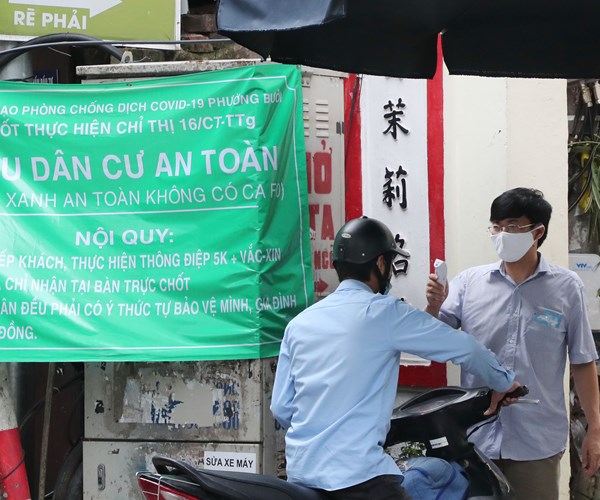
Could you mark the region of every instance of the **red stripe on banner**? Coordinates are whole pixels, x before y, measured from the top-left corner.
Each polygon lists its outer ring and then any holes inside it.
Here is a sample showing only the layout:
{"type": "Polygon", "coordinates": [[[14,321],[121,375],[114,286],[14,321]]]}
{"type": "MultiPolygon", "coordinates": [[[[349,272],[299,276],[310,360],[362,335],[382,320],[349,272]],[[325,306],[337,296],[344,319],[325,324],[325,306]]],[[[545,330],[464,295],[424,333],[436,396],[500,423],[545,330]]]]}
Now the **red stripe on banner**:
{"type": "MultiPolygon", "coordinates": [[[[432,269],[433,262],[436,258],[445,260],[445,231],[444,208],[444,133],[443,110],[443,63],[441,47],[441,39],[438,39],[438,57],[435,77],[427,82],[427,129],[428,181],[429,215],[430,269],[432,269]]],[[[402,366],[398,384],[407,386],[436,387],[447,385],[446,367],[444,363],[432,362],[429,367],[417,366],[402,366]]]]}
{"type": "Polygon", "coordinates": [[[344,79],[344,115],[345,125],[344,129],[345,149],[345,210],[346,220],[360,217],[363,211],[362,200],[362,176],[361,153],[361,126],[360,103],[362,77],[355,74],[349,74],[348,78],[344,79]]]}
{"type": "Polygon", "coordinates": [[[31,498],[24,461],[24,453],[22,447],[18,428],[14,428],[0,431],[0,478],[3,478],[0,486],[0,490],[5,497],[11,500],[30,500],[31,498]]]}
{"type": "Polygon", "coordinates": [[[441,40],[438,40],[438,61],[436,75],[433,80],[428,81],[428,175],[430,250],[430,267],[435,259],[445,260],[445,230],[444,207],[444,134],[443,111],[443,62],[441,50],[441,40]]]}

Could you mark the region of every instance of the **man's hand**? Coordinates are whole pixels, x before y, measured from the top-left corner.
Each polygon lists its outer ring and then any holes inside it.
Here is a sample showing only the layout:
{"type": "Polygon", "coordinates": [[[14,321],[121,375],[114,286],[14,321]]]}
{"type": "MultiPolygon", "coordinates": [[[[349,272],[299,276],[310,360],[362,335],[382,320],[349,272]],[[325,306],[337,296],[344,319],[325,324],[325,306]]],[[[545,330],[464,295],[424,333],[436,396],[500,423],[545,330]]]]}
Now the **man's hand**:
{"type": "Polygon", "coordinates": [[[588,429],[582,445],[582,465],[584,469],[584,476],[586,479],[590,477],[597,471],[600,464],[600,398],[598,384],[598,374],[595,362],[591,362],[582,364],[571,364],[571,369],[577,393],[581,406],[584,411],[588,425],[588,429]]]}
{"type": "Polygon", "coordinates": [[[582,464],[584,471],[584,478],[587,479],[594,475],[600,466],[600,429],[594,428],[595,429],[588,428],[582,446],[582,464]]]}
{"type": "Polygon", "coordinates": [[[439,311],[448,294],[448,283],[444,286],[437,282],[437,274],[430,274],[426,286],[426,296],[428,305],[426,306],[425,311],[435,317],[438,317],[439,311]]]}
{"type": "Polygon", "coordinates": [[[507,406],[514,403],[518,401],[519,398],[505,398],[506,394],[512,392],[522,385],[515,381],[508,391],[502,392],[492,391],[492,396],[489,408],[484,412],[484,415],[487,416],[493,415],[496,411],[499,403],[503,406],[507,406]]]}

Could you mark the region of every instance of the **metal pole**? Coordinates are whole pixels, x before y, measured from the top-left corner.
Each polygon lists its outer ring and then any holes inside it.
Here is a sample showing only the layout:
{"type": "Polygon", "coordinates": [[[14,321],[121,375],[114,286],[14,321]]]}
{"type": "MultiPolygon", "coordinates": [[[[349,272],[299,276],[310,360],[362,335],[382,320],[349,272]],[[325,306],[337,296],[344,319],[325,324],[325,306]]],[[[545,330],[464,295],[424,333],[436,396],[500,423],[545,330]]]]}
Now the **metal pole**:
{"type": "Polygon", "coordinates": [[[38,500],[44,500],[45,496],[45,487],[47,466],[48,452],[49,436],[52,405],[55,367],[55,363],[51,362],[48,365],[47,380],[45,397],[44,412],[40,458],[40,471],[38,487],[38,500]]]}

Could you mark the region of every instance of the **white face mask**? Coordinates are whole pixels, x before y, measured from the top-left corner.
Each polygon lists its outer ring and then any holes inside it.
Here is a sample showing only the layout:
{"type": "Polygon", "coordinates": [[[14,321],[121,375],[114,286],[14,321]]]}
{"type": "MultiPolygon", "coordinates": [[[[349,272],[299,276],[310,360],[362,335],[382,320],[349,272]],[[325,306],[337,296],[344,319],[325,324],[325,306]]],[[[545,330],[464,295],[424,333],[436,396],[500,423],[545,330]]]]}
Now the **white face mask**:
{"type": "Polygon", "coordinates": [[[519,260],[524,256],[534,243],[534,239],[532,233],[537,228],[525,233],[509,233],[502,231],[499,233],[491,236],[495,249],[498,255],[503,261],[511,263],[519,260]]]}

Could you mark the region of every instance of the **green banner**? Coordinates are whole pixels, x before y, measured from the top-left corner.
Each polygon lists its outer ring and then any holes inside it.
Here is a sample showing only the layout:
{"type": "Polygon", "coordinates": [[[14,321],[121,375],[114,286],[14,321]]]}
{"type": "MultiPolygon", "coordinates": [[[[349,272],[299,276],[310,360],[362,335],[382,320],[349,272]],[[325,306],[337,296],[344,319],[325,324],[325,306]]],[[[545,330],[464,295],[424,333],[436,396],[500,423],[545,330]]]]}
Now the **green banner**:
{"type": "Polygon", "coordinates": [[[313,301],[302,112],[301,75],[297,66],[262,65],[179,77],[93,85],[52,85],[0,82],[0,361],[175,360],[242,359],[276,355],[286,322],[313,301]]]}

